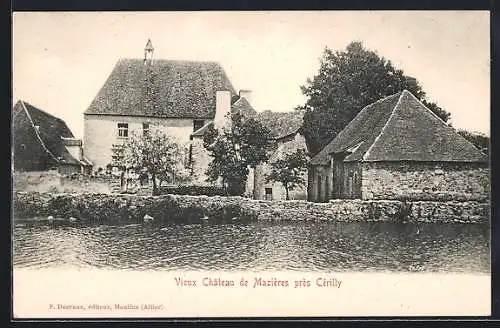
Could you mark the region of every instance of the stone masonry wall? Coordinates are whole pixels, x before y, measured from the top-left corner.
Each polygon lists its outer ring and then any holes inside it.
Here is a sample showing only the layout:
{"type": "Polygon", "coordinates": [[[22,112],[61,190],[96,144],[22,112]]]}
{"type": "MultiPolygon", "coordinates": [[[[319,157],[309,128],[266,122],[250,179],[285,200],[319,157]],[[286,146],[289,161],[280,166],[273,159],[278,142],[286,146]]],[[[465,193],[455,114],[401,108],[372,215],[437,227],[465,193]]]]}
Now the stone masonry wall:
{"type": "MultiPolygon", "coordinates": [[[[306,149],[305,138],[297,132],[294,137],[289,139],[283,139],[283,141],[278,141],[276,149],[273,152],[267,163],[260,164],[252,174],[252,180],[256,174],[256,179],[250,183],[247,184],[247,189],[255,185],[257,189],[256,191],[257,199],[266,200],[266,188],[272,188],[272,200],[286,200],[286,192],[281,183],[272,181],[268,182],[266,181],[266,177],[271,171],[271,165],[269,164],[286,155],[286,154],[293,153],[299,149],[306,149]]],[[[307,190],[306,186],[308,181],[307,172],[304,175],[305,186],[295,188],[289,192],[290,199],[298,200],[307,198],[307,190]]]]}
{"type": "Polygon", "coordinates": [[[50,215],[58,220],[67,221],[71,216],[83,222],[121,222],[141,222],[146,214],[152,216],[156,222],[197,223],[206,220],[213,222],[267,220],[312,221],[361,221],[406,222],[473,223],[489,223],[489,204],[471,201],[467,202],[440,202],[426,201],[410,202],[375,200],[371,201],[355,200],[332,200],[326,203],[316,203],[299,200],[285,201],[272,201],[256,200],[240,197],[183,196],[179,195],[149,196],[93,194],[60,194],[16,192],[13,197],[14,219],[39,217],[43,219],[50,215]]]}
{"type": "Polygon", "coordinates": [[[473,200],[484,201],[489,199],[490,193],[490,172],[488,166],[475,163],[449,163],[383,162],[362,163],[362,199],[396,199],[419,200],[437,200],[441,201],[454,200],[458,201],[473,200]]]}

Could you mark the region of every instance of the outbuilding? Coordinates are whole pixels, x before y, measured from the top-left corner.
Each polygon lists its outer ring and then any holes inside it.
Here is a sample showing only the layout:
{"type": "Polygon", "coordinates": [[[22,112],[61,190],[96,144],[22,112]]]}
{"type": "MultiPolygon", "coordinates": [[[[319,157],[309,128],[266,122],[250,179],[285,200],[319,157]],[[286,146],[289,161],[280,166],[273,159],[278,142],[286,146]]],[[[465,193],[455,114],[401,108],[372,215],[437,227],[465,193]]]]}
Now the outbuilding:
{"type": "Polygon", "coordinates": [[[331,199],[382,199],[427,200],[485,200],[489,198],[490,173],[488,156],[479,150],[438,117],[412,94],[405,90],[396,94],[389,96],[367,106],[326,146],[317,155],[311,159],[308,170],[308,200],[322,203],[331,199]]]}
{"type": "Polygon", "coordinates": [[[13,159],[14,169],[18,171],[43,171],[54,169],[63,174],[82,173],[89,173],[92,167],[90,162],[83,156],[82,149],[82,141],[76,138],[63,120],[48,113],[20,99],[14,106],[12,119],[13,125],[12,129],[13,145],[13,159]]]}

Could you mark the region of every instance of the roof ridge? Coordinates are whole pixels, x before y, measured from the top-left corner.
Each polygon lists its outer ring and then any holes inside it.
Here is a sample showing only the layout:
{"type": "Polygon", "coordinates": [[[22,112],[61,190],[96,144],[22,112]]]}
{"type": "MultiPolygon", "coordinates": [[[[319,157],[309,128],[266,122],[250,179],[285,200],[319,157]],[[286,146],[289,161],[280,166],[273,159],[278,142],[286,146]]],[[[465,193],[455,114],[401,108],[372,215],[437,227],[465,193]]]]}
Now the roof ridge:
{"type": "Polygon", "coordinates": [[[242,102],[246,102],[246,104],[247,104],[254,110],[256,111],[254,112],[257,112],[253,105],[250,102],[247,98],[243,97],[240,96],[239,98],[233,105],[240,101],[242,102]]]}
{"type": "Polygon", "coordinates": [[[401,91],[397,102],[394,106],[389,117],[377,136],[375,138],[373,142],[365,153],[362,158],[362,160],[366,160],[375,144],[376,144],[383,133],[387,127],[391,119],[392,119],[397,108],[400,105],[405,89],[402,93],[401,91]]]}
{"type": "Polygon", "coordinates": [[[190,117],[202,119],[213,119],[216,102],[214,95],[218,90],[229,90],[233,96],[237,94],[227,72],[219,61],[200,61],[180,59],[155,59],[156,63],[153,76],[145,75],[144,66],[140,58],[120,58],[103,83],[83,114],[86,115],[150,116],[157,117],[186,118],[190,117]],[[137,106],[130,106],[133,102],[137,106]],[[150,92],[151,86],[154,93],[150,92]]]}
{"type": "Polygon", "coordinates": [[[401,93],[401,91],[394,94],[389,95],[385,97],[367,105],[363,107],[353,119],[348,123],[346,127],[339,132],[335,137],[331,139],[329,143],[331,142],[345,131],[347,127],[348,126],[353,122],[356,117],[364,111],[383,101],[389,99],[387,98],[393,97],[400,93],[401,93]]]}
{"type": "Polygon", "coordinates": [[[25,103],[26,104],[42,113],[50,117],[63,122],[66,123],[62,119],[41,109],[38,107],[26,101],[22,100],[18,100],[21,101],[24,107],[25,107],[25,103]]]}
{"type": "MultiPolygon", "coordinates": [[[[217,64],[221,66],[220,61],[212,60],[202,60],[182,59],[172,59],[156,58],[158,59],[154,59],[155,63],[159,62],[163,62],[192,63],[204,63],[217,64]]],[[[122,57],[118,58],[118,62],[129,61],[133,61],[142,62],[145,60],[142,58],[122,57]]]]}
{"type": "MultiPolygon", "coordinates": [[[[16,112],[18,113],[13,112],[12,121],[14,121],[14,120],[17,116],[18,115],[22,112],[22,108],[21,109],[16,112]]],[[[21,108],[22,107],[21,100],[18,100],[14,106],[13,107],[13,111],[14,111],[17,105],[20,104],[21,108]]]]}
{"type": "Polygon", "coordinates": [[[393,97],[397,95],[398,94],[402,94],[404,90],[400,91],[399,91],[393,94],[388,95],[383,98],[380,99],[363,107],[360,111],[360,112],[365,109],[365,108],[370,107],[391,97],[393,97]]]}
{"type": "MultiPolygon", "coordinates": [[[[45,151],[50,155],[51,155],[54,160],[56,160],[56,162],[59,162],[59,160],[49,151],[39,134],[39,132],[35,126],[30,114],[25,105],[25,102],[21,100],[20,100],[23,107],[31,124],[33,129],[34,129],[36,135],[45,151]]],[[[29,103],[28,104],[31,106],[29,103]]]]}
{"type": "Polygon", "coordinates": [[[80,138],[72,137],[65,137],[61,136],[59,137],[63,140],[73,140],[71,139],[76,140],[81,140],[80,138]]]}
{"type": "Polygon", "coordinates": [[[445,125],[448,127],[449,127],[447,123],[446,125],[446,122],[431,110],[420,101],[417,97],[407,90],[406,89],[402,92],[405,92],[411,95],[413,99],[414,99],[428,111],[436,118],[440,121],[445,125]]]}
{"type": "Polygon", "coordinates": [[[361,141],[354,145],[346,149],[346,151],[351,152],[349,153],[353,153],[366,141],[362,140],[361,141]]]}
{"type": "Polygon", "coordinates": [[[289,137],[292,135],[296,135],[299,131],[299,129],[296,130],[291,132],[279,137],[274,138],[274,139],[279,140],[289,137]]]}
{"type": "MultiPolygon", "coordinates": [[[[395,93],[388,95],[383,98],[377,100],[364,106],[348,124],[339,132],[338,132],[336,136],[330,139],[328,143],[311,159],[311,163],[315,163],[319,158],[323,157],[324,153],[329,145],[337,138],[343,138],[344,134],[348,134],[348,127],[352,125],[357,120],[361,119],[365,113],[376,105],[391,98],[391,97],[395,97],[399,94],[401,97],[402,90],[395,93]]],[[[352,141],[348,142],[352,144],[352,141]]]]}
{"type": "MultiPolygon", "coordinates": [[[[468,140],[459,133],[454,128],[450,126],[442,119],[436,114],[426,106],[417,98],[410,92],[409,92],[414,99],[422,106],[427,110],[435,117],[441,121],[445,127],[451,130],[452,130],[452,132],[458,135],[469,144],[473,146],[475,150],[481,154],[488,155],[486,154],[485,154],[478,149],[468,140]]],[[[466,147],[464,146],[462,149],[463,149],[466,147]]]]}
{"type": "Polygon", "coordinates": [[[274,111],[267,109],[262,111],[257,111],[256,110],[257,114],[261,114],[266,115],[264,114],[269,114],[276,115],[274,114],[281,115],[290,115],[298,113],[303,114],[303,112],[293,110],[281,111],[274,111]]]}
{"type": "Polygon", "coordinates": [[[234,102],[231,106],[231,107],[236,105],[237,104],[241,101],[242,97],[239,98],[239,99],[234,102]]]}

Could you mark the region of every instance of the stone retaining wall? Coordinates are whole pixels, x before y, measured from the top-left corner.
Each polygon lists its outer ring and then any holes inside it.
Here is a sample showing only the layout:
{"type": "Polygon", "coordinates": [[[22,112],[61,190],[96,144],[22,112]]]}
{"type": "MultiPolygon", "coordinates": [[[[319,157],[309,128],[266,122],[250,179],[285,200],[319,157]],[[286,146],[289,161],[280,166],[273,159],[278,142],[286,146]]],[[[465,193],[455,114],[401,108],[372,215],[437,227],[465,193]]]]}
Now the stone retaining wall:
{"type": "Polygon", "coordinates": [[[152,196],[95,194],[59,194],[18,192],[14,194],[13,203],[14,218],[46,217],[50,215],[64,220],[73,217],[83,221],[138,221],[142,221],[146,214],[155,218],[155,222],[197,223],[204,220],[220,222],[234,221],[271,220],[316,221],[320,220],[335,221],[365,221],[398,222],[483,223],[489,222],[489,204],[476,202],[439,202],[427,201],[409,202],[378,200],[369,201],[355,200],[333,200],[327,203],[314,203],[300,200],[290,201],[272,201],[256,200],[240,197],[217,197],[174,195],[152,196]]]}

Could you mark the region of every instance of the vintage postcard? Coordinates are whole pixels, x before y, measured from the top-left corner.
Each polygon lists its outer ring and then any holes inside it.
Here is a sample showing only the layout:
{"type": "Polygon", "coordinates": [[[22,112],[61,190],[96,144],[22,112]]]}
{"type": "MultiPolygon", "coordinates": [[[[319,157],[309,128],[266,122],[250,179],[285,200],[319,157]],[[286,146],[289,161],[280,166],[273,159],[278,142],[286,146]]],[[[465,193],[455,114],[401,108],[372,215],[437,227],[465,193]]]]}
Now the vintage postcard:
{"type": "Polygon", "coordinates": [[[423,316],[490,316],[491,309],[490,216],[490,15],[485,11],[254,11],[194,12],[13,12],[12,174],[13,178],[13,319],[68,318],[139,318],[423,316]]]}

